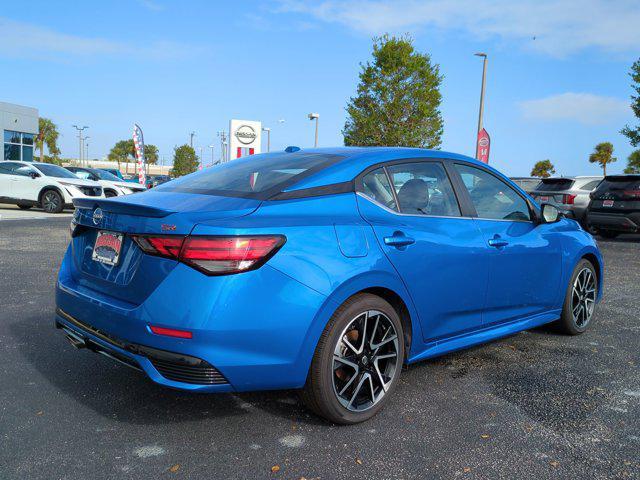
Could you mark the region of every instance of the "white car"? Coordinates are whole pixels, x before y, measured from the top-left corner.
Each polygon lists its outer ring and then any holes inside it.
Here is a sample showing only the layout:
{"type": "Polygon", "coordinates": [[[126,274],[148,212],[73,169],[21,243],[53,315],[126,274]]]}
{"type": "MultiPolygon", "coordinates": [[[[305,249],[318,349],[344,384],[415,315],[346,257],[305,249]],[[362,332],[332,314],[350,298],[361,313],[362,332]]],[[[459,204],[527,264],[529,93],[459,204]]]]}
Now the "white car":
{"type": "Polygon", "coordinates": [[[48,213],[59,213],[65,208],[73,208],[72,202],[74,198],[85,198],[89,197],[104,198],[103,188],[98,182],[80,179],[64,168],[53,164],[34,162],[12,161],[0,161],[0,203],[16,204],[23,209],[27,209],[33,206],[40,206],[48,213]]]}
{"type": "Polygon", "coordinates": [[[65,168],[72,172],[79,178],[95,181],[102,185],[106,197],[111,197],[146,191],[146,187],[136,183],[124,181],[111,173],[101,169],[69,166],[65,168]]]}

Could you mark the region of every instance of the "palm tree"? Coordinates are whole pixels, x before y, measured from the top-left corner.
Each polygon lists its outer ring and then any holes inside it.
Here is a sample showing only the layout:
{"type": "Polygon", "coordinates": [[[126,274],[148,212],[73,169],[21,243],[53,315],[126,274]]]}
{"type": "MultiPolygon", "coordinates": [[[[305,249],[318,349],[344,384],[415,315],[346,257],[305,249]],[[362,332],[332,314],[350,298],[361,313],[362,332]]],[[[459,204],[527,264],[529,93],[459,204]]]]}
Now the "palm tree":
{"type": "Polygon", "coordinates": [[[59,136],[56,124],[48,118],[40,117],[39,120],[39,132],[36,138],[36,147],[40,153],[40,162],[44,162],[44,145],[46,144],[49,152],[52,156],[56,157],[61,153],[57,146],[57,140],[59,136]]]}

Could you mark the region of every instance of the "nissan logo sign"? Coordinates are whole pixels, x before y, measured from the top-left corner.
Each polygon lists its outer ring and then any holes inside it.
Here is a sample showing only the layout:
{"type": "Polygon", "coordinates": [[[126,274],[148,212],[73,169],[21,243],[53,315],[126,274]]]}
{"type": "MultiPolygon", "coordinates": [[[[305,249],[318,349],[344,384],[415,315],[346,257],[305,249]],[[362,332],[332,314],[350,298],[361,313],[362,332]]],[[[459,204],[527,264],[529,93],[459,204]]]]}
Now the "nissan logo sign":
{"type": "Polygon", "coordinates": [[[93,213],[92,220],[95,225],[99,225],[103,219],[103,213],[101,209],[102,208],[96,208],[93,213]]]}
{"type": "Polygon", "coordinates": [[[489,139],[488,139],[485,137],[480,139],[479,144],[482,147],[486,147],[489,143],[489,139]]]}
{"type": "Polygon", "coordinates": [[[246,125],[241,125],[234,134],[238,141],[244,145],[248,145],[254,142],[257,136],[254,129],[250,126],[246,125]]]}

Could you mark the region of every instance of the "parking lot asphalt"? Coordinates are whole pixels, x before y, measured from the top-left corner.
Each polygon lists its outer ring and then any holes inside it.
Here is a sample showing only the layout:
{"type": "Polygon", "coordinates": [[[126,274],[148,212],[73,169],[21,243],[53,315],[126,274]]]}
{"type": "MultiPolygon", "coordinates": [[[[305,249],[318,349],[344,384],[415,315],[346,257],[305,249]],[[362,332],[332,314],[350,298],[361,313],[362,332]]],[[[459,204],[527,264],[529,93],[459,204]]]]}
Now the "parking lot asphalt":
{"type": "Polygon", "coordinates": [[[24,210],[14,205],[2,204],[0,207],[0,221],[11,220],[46,219],[53,219],[63,217],[72,217],[72,210],[65,210],[59,214],[51,214],[46,212],[40,208],[34,207],[24,210]]]}
{"type": "Polygon", "coordinates": [[[0,222],[0,448],[0,479],[132,479],[155,478],[198,479],[305,479],[554,478],[640,478],[640,235],[600,242],[606,263],[605,293],[589,332],[577,337],[562,336],[549,326],[412,366],[403,372],[398,390],[381,414],[365,424],[347,427],[329,426],[300,406],[295,392],[262,392],[234,395],[194,395],[158,387],[133,370],[95,354],[75,350],[53,326],[55,276],[68,240],[68,217],[48,220],[0,222]]]}

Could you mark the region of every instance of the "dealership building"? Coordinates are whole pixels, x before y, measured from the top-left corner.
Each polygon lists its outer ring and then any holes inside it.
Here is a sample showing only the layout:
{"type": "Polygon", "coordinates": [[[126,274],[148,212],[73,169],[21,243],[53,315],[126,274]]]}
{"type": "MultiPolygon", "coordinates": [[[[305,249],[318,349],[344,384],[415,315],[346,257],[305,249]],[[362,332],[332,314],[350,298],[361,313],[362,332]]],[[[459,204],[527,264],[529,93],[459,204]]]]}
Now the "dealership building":
{"type": "Polygon", "coordinates": [[[2,131],[3,149],[3,160],[14,160],[33,161],[34,155],[34,141],[38,131],[38,125],[39,113],[37,109],[8,103],[0,102],[0,131],[2,131]]]}

